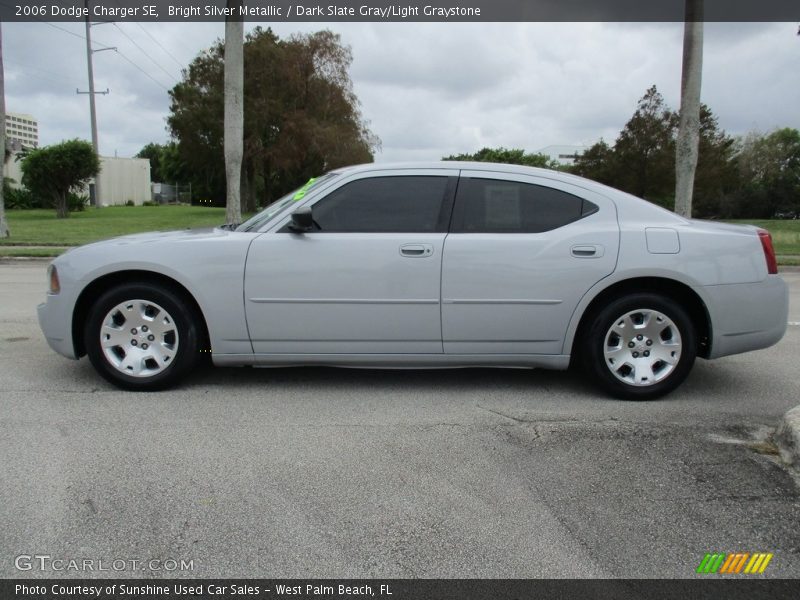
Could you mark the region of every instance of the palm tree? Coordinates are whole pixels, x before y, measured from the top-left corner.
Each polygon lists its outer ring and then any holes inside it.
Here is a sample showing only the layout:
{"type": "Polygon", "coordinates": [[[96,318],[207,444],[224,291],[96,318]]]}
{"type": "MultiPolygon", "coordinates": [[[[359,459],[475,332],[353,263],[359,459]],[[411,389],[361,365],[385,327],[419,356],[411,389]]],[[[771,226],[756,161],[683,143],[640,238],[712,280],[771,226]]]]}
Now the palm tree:
{"type": "MultiPolygon", "coordinates": [[[[241,171],[243,154],[243,22],[235,17],[226,17],[225,28],[224,79],[224,145],[226,180],[226,219],[228,223],[239,223],[241,219],[241,171]]],[[[238,9],[241,1],[229,0],[228,7],[238,9]]]]}
{"type": "MultiPolygon", "coordinates": [[[[0,23],[0,157],[2,160],[2,167],[0,170],[0,183],[3,179],[5,174],[6,145],[5,124],[5,107],[4,84],[4,71],[2,53],[2,29],[0,23]]],[[[5,212],[3,190],[3,186],[0,184],[0,238],[10,237],[10,232],[7,222],[5,212]]]]}
{"type": "Polygon", "coordinates": [[[703,37],[703,0],[686,0],[686,10],[685,14],[681,89],[681,101],[678,133],[676,143],[676,168],[675,213],[690,219],[692,211],[692,200],[695,172],[697,163],[700,132],[700,98],[702,71],[703,37]]]}

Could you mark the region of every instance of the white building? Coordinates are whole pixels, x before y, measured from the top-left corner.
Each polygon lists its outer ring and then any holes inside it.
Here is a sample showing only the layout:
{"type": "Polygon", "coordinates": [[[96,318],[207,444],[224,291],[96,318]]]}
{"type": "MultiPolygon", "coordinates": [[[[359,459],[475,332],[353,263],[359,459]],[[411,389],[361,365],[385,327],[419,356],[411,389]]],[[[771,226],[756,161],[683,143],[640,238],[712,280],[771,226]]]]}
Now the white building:
{"type": "Polygon", "coordinates": [[[38,123],[34,117],[28,114],[8,112],[5,116],[5,128],[8,146],[13,150],[19,150],[24,147],[31,148],[36,148],[39,146],[38,123]]]}
{"type": "Polygon", "coordinates": [[[140,205],[144,202],[152,200],[149,159],[135,158],[100,157],[101,167],[100,172],[97,177],[100,191],[99,201],[102,206],[117,205],[123,205],[131,201],[136,205],[140,205]]]}
{"type": "Polygon", "coordinates": [[[571,165],[575,162],[575,158],[583,153],[587,150],[587,146],[573,145],[551,145],[538,150],[538,153],[548,155],[550,159],[555,161],[562,165],[571,165]]]}
{"type": "MultiPolygon", "coordinates": [[[[150,163],[148,159],[134,158],[100,157],[101,170],[97,177],[100,187],[100,202],[101,206],[118,205],[123,205],[131,201],[136,205],[140,205],[146,201],[151,201],[150,163]]],[[[21,162],[16,160],[16,152],[5,163],[5,176],[13,179],[12,187],[21,187],[20,183],[22,179],[21,162]]],[[[88,196],[90,191],[86,189],[83,193],[88,196]]]]}

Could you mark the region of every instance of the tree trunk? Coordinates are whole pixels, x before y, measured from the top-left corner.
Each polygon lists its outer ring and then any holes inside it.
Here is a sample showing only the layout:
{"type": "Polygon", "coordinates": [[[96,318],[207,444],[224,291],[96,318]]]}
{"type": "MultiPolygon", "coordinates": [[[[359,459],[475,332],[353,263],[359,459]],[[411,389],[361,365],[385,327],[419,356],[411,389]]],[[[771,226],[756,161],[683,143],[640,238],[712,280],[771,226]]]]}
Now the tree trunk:
{"type": "MultiPolygon", "coordinates": [[[[2,160],[0,171],[0,175],[2,175],[2,180],[0,183],[4,182],[5,173],[6,153],[5,116],[4,76],[4,70],[2,54],[2,26],[0,23],[0,156],[2,160]]],[[[10,233],[5,214],[3,185],[0,185],[0,238],[5,238],[10,237],[10,233]]]]}
{"type": "Polygon", "coordinates": [[[675,213],[691,219],[694,181],[697,163],[700,132],[700,99],[702,68],[703,38],[703,0],[686,0],[686,19],[684,27],[683,59],[682,66],[680,119],[676,143],[676,168],[675,213]]]}
{"type": "Polygon", "coordinates": [[[67,218],[69,215],[67,200],[67,194],[63,193],[54,194],[56,206],[56,212],[57,218],[67,218]]]}
{"type": "MultiPolygon", "coordinates": [[[[224,145],[226,180],[226,219],[228,223],[241,223],[241,176],[243,153],[243,35],[244,31],[243,22],[236,17],[227,17],[225,24],[224,89],[224,145]]],[[[242,1],[230,0],[227,5],[231,8],[238,8],[242,1]]]]}

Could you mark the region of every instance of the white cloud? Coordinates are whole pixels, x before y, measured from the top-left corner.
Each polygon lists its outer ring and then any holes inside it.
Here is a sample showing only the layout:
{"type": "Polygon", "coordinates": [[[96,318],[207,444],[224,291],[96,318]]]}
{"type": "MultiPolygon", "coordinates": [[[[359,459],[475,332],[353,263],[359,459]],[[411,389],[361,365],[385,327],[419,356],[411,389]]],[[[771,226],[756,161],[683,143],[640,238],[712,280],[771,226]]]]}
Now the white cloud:
{"type": "MultiPolygon", "coordinates": [[[[551,144],[592,143],[601,137],[612,142],[646,89],[655,83],[673,108],[678,108],[682,35],[682,24],[529,23],[466,24],[462,23],[331,23],[321,24],[275,23],[273,28],[280,36],[327,27],[341,34],[343,42],[352,46],[354,59],[351,73],[364,115],[384,144],[378,160],[437,159],[447,154],[474,151],[484,146],[521,147],[532,151],[551,144]]],[[[222,23],[124,23],[91,28],[96,46],[116,46],[137,68],[113,51],[94,54],[96,87],[112,93],[97,98],[101,152],[130,157],[149,141],[165,142],[169,100],[167,92],[193,57],[223,35],[222,23]]],[[[794,75],[798,46],[795,24],[731,24],[709,24],[706,28],[703,98],[731,134],[742,134],[755,127],[765,131],[780,126],[800,127],[800,83],[794,75]]],[[[34,114],[39,120],[41,141],[46,144],[73,137],[90,138],[87,96],[74,93],[87,87],[84,27],[78,24],[8,23],[3,24],[7,110],[34,114]]]]}

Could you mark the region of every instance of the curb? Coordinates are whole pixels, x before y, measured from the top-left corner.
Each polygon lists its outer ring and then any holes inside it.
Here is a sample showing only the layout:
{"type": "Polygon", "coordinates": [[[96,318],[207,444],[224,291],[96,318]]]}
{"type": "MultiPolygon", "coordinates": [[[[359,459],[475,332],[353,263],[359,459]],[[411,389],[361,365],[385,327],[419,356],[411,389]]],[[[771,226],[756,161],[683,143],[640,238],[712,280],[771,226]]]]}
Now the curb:
{"type": "Polygon", "coordinates": [[[0,264],[5,263],[30,262],[37,262],[48,263],[55,259],[55,256],[46,257],[28,256],[4,256],[0,255],[0,264]]]}
{"type": "Polygon", "coordinates": [[[775,434],[774,439],[783,461],[792,466],[800,466],[800,406],[796,406],[788,411],[784,416],[775,434]]]}

